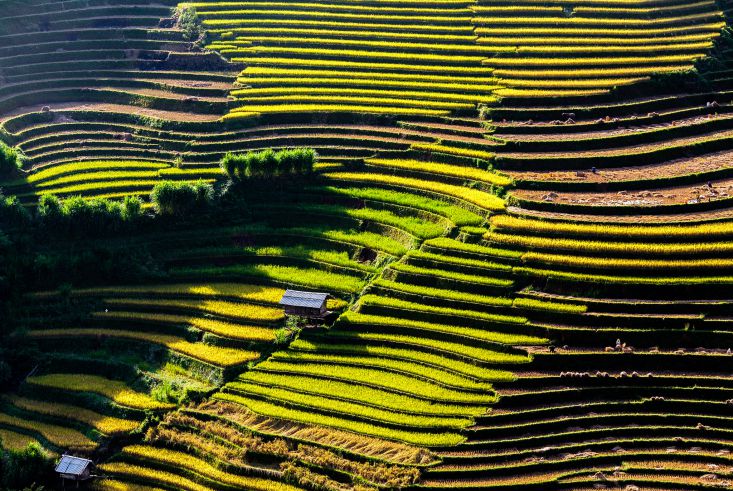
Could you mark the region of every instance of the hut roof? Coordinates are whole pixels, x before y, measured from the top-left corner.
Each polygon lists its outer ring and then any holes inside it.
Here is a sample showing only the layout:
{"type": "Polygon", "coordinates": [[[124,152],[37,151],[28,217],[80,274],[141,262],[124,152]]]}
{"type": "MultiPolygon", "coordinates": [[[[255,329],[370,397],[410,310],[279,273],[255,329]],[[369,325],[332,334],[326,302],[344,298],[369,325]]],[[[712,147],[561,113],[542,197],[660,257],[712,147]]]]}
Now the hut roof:
{"type": "Polygon", "coordinates": [[[319,309],[329,297],[329,293],[308,292],[292,290],[287,289],[279,303],[284,306],[314,308],[319,309]]]}
{"type": "Polygon", "coordinates": [[[90,460],[67,455],[62,455],[61,459],[55,469],[57,473],[79,476],[94,462],[90,460]]]}

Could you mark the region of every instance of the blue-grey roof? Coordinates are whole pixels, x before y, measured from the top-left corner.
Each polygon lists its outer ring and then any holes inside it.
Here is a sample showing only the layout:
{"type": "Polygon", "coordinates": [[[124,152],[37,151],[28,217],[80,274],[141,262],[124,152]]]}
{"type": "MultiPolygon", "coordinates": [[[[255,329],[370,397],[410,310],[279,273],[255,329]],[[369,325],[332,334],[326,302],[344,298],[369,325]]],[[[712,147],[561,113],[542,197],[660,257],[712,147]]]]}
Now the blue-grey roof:
{"type": "Polygon", "coordinates": [[[88,466],[92,464],[91,460],[65,455],[64,454],[56,467],[56,472],[63,474],[76,475],[81,475],[88,466]]]}
{"type": "Polygon", "coordinates": [[[280,305],[297,307],[316,308],[320,308],[329,297],[329,293],[307,292],[292,290],[287,290],[280,301],[280,305]]]}

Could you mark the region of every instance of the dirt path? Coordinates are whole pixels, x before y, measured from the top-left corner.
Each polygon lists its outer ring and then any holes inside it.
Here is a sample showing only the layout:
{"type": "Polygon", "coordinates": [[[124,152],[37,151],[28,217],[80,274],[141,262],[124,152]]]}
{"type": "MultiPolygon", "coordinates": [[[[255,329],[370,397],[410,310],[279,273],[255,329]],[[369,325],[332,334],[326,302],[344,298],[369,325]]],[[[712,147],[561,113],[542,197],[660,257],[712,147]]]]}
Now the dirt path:
{"type": "Polygon", "coordinates": [[[537,181],[598,183],[615,182],[634,182],[688,175],[688,174],[707,173],[724,169],[733,168],[733,151],[726,151],[693,158],[676,160],[658,164],[643,166],[601,169],[596,173],[586,171],[582,172],[567,170],[533,171],[519,171],[505,170],[511,177],[518,180],[537,181]]]}
{"type": "Polygon", "coordinates": [[[40,104],[20,107],[13,110],[0,116],[0,122],[4,122],[13,117],[23,114],[41,111],[44,106],[48,106],[53,111],[97,111],[115,113],[132,113],[156,118],[164,120],[186,122],[184,121],[206,122],[217,121],[221,115],[211,114],[201,114],[186,112],[182,112],[159,110],[118,104],[114,104],[83,102],[65,102],[59,103],[40,104]]]}

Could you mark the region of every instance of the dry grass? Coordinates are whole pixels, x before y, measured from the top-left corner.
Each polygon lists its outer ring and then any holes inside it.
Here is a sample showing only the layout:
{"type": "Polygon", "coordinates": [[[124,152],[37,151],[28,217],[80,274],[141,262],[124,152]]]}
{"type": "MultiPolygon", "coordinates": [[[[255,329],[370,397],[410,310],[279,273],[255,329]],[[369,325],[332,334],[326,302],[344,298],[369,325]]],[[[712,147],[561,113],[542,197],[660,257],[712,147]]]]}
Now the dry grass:
{"type": "Polygon", "coordinates": [[[401,464],[428,464],[436,461],[436,456],[431,452],[425,449],[413,446],[366,436],[329,428],[304,424],[292,421],[281,420],[259,415],[240,405],[216,401],[203,403],[197,410],[223,417],[243,426],[263,433],[307,441],[336,448],[342,448],[354,453],[389,462],[401,464]]]}

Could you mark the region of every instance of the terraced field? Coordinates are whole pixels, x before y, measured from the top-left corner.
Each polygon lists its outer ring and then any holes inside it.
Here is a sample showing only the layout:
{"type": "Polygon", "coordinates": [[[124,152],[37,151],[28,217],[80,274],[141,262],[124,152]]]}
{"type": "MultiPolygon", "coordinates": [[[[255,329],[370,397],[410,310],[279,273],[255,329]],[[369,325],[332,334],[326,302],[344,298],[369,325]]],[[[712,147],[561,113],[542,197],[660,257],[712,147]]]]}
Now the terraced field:
{"type": "MultiPolygon", "coordinates": [[[[18,452],[35,442],[51,457],[67,452],[95,458],[104,477],[92,483],[99,490],[296,490],[363,491],[376,489],[677,490],[731,487],[730,438],[733,252],[733,175],[730,171],[730,39],[727,2],[592,0],[557,1],[369,0],[350,2],[210,1],[179,4],[165,0],[12,0],[0,21],[0,139],[22,153],[22,168],[0,176],[0,188],[32,213],[48,213],[44,195],[100,200],[142,197],[143,224],[93,236],[47,238],[31,226],[43,288],[11,295],[13,320],[38,352],[38,363],[0,399],[0,452],[18,452]],[[168,218],[147,199],[155,185],[169,180],[210,183],[222,207],[168,218]],[[309,147],[318,155],[312,174],[274,170],[268,177],[222,164],[234,154],[309,147]],[[303,320],[286,318],[278,303],[286,288],[331,292],[327,327],[305,328],[303,320]],[[86,282],[73,275],[89,258],[65,267],[70,279],[55,282],[52,257],[83,253],[105,271],[113,260],[137,253],[142,273],[86,282]]],[[[0,227],[15,234],[12,224],[0,213],[0,227]]]]}

